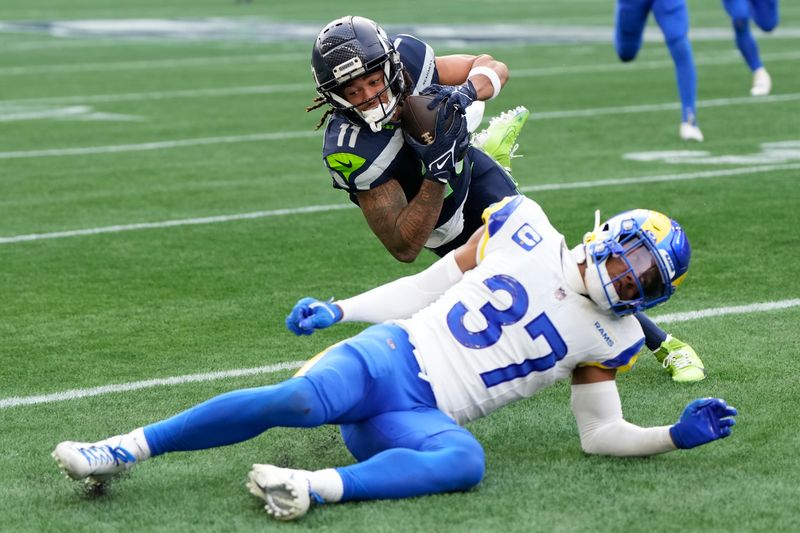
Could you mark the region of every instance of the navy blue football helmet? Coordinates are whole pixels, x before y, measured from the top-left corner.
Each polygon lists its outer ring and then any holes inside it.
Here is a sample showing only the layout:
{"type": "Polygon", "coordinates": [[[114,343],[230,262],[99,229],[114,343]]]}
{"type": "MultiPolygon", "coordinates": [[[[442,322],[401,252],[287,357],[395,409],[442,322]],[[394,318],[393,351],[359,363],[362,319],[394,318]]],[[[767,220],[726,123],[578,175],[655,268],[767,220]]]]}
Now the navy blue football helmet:
{"type": "Polygon", "coordinates": [[[366,124],[376,133],[390,120],[402,97],[405,87],[403,68],[399,55],[383,29],[370,19],[356,16],[347,16],[332,21],[323,28],[316,39],[312,52],[312,71],[316,84],[316,90],[330,106],[344,114],[347,119],[356,124],[366,124]],[[343,89],[348,83],[362,75],[377,71],[383,71],[385,87],[380,93],[365,101],[353,105],[343,96],[343,89]],[[363,112],[357,108],[377,99],[379,105],[363,112]],[[388,92],[387,103],[382,101],[381,96],[388,92]]]}

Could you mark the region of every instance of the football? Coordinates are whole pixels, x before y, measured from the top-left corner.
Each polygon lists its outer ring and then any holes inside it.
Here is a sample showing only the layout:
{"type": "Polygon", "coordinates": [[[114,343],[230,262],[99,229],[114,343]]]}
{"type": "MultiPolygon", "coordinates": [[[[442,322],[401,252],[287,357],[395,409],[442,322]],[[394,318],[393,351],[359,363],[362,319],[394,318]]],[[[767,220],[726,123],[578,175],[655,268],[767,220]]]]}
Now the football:
{"type": "MultiPolygon", "coordinates": [[[[401,113],[401,126],[406,133],[419,142],[423,144],[428,145],[434,142],[438,113],[443,108],[441,104],[433,109],[428,109],[428,105],[435,96],[429,95],[409,95],[404,101],[401,113]]],[[[452,122],[455,113],[452,112],[444,126],[449,127],[452,122]]]]}

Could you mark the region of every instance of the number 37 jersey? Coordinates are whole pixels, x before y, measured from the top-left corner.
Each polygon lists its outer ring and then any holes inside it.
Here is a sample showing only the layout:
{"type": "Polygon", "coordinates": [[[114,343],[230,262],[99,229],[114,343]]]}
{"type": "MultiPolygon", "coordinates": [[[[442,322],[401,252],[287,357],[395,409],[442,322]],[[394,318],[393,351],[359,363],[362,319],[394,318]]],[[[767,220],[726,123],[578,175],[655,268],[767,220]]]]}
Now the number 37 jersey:
{"type": "Polygon", "coordinates": [[[423,375],[431,384],[439,408],[461,424],[483,416],[511,402],[534,394],[559,379],[567,378],[577,366],[594,365],[604,368],[627,370],[634,362],[643,344],[642,331],[634,316],[620,317],[602,312],[583,292],[583,284],[575,262],[566,246],[564,238],[551,224],[539,205],[523,196],[513,196],[484,211],[485,232],[478,249],[478,265],[432,304],[405,320],[396,321],[408,332],[423,375]]]}

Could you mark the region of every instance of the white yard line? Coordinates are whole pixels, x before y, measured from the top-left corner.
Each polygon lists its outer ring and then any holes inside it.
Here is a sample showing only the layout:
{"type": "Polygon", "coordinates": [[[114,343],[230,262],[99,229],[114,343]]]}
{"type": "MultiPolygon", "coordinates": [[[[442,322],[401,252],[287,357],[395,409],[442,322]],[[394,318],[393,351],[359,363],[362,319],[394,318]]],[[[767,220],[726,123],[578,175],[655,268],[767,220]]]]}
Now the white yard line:
{"type": "Polygon", "coordinates": [[[192,225],[212,224],[217,223],[277,216],[317,212],[325,212],[355,207],[355,204],[334,204],[332,205],[308,206],[296,208],[266,211],[185,219],[180,219],[156,222],[141,223],[62,231],[49,233],[20,235],[9,237],[0,237],[0,244],[7,244],[39,240],[113,233],[146,229],[152,229],[192,225]]]}
{"type": "MultiPolygon", "coordinates": [[[[35,75],[54,73],[109,72],[114,71],[203,67],[217,65],[270,63],[291,61],[300,62],[309,60],[308,53],[288,52],[288,53],[216,56],[139,60],[12,66],[0,67],[0,76],[35,75]]],[[[673,67],[672,60],[662,60],[639,61],[632,63],[615,62],[602,64],[542,67],[523,69],[512,69],[511,73],[512,77],[533,77],[640,70],[652,70],[673,67]]],[[[720,55],[699,55],[694,58],[697,65],[718,65],[739,64],[742,60],[738,53],[731,52],[720,55]]],[[[762,54],[762,58],[765,63],[781,61],[792,61],[800,59],[800,52],[789,51],[762,54]]]]}
{"type": "MultiPolygon", "coordinates": [[[[220,223],[241,220],[317,212],[324,212],[352,208],[352,203],[309,206],[255,212],[163,221],[128,224],[44,233],[0,237],[0,245],[41,240],[104,234],[147,229],[155,229],[182,226],[220,223]]],[[[595,187],[689,180],[746,175],[775,171],[800,169],[800,163],[756,166],[730,169],[701,171],[688,173],[606,179],[594,181],[564,182],[520,187],[521,192],[533,192],[558,190],[581,189],[595,187]]]]}
{"type": "MultiPolygon", "coordinates": [[[[0,399],[0,410],[27,405],[48,404],[116,393],[126,392],[163,386],[174,386],[189,383],[207,382],[225,379],[274,373],[301,367],[306,361],[289,361],[261,367],[202,373],[108,385],[90,388],[74,389],[48,394],[21,397],[17,396],[0,399]]],[[[776,311],[800,306],[800,299],[785,300],[730,307],[712,308],[651,317],[659,323],[665,323],[695,320],[712,317],[776,311]]]]}
{"type": "Polygon", "coordinates": [[[271,85],[180,90],[88,95],[81,95],[61,97],[46,97],[12,100],[0,100],[0,108],[7,106],[21,106],[45,104],[55,105],[88,104],[123,102],[134,102],[156,100],[191,98],[225,97],[234,96],[271,94],[275,93],[308,91],[309,95],[313,95],[313,88],[305,83],[296,83],[294,84],[279,84],[271,85]]]}
{"type": "Polygon", "coordinates": [[[39,65],[29,65],[9,67],[0,67],[0,76],[25,75],[37,75],[49,73],[59,73],[106,72],[128,70],[170,69],[188,67],[205,67],[215,65],[248,64],[267,63],[289,61],[306,61],[310,58],[308,54],[292,53],[283,53],[279,54],[265,54],[251,55],[243,54],[227,56],[215,56],[188,58],[178,58],[151,60],[138,60],[106,62],[75,63],[39,65]]]}
{"type": "MultiPolygon", "coordinates": [[[[321,136],[321,132],[302,131],[276,132],[194,139],[184,139],[132,144],[49,149],[0,152],[0,159],[14,159],[119,153],[177,148],[190,146],[245,142],[279,140],[307,137],[321,136]]],[[[545,120],[639,113],[679,109],[679,102],[671,103],[569,110],[534,113],[530,114],[530,120],[545,120]]],[[[754,98],[750,97],[706,100],[697,102],[697,107],[715,107],[737,105],[757,105],[800,100],[800,92],[754,98]]],[[[70,103],[77,104],[80,100],[68,101],[64,99],[57,102],[41,100],[37,103],[66,104],[70,103]]],[[[123,99],[134,96],[139,97],[143,95],[126,95],[104,95],[110,99],[123,99]]],[[[269,89],[281,90],[276,86],[246,88],[261,92],[269,89]]],[[[21,104],[26,101],[0,101],[0,106],[21,104]]],[[[150,93],[152,99],[158,99],[167,93],[150,93]]],[[[83,100],[87,103],[98,103],[94,101],[83,100]]],[[[215,90],[207,90],[208,95],[215,90]]],[[[193,97],[198,92],[192,91],[193,97]]]]}
{"type": "Polygon", "coordinates": [[[173,140],[133,144],[85,147],[5,152],[0,152],[0,159],[14,159],[84,155],[91,155],[121,153],[167,149],[182,147],[245,142],[269,141],[321,136],[322,132],[308,131],[277,132],[204,138],[173,140]]]}

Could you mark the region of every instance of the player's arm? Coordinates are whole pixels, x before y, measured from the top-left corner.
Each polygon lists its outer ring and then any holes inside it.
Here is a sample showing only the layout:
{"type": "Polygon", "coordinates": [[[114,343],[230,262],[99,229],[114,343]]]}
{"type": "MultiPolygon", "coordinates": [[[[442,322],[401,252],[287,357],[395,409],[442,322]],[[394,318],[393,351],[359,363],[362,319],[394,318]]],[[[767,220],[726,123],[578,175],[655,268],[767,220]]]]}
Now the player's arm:
{"type": "Polygon", "coordinates": [[[691,402],[685,409],[679,421],[672,426],[640,427],[624,420],[620,400],[615,381],[616,370],[590,366],[576,368],[572,374],[571,406],[578,425],[582,448],[586,453],[619,456],[647,456],[666,452],[679,448],[691,448],[730,435],[736,413],[735,409],[726,405],[724,401],[716,398],[706,398],[691,402]]]}
{"type": "Polygon", "coordinates": [[[394,319],[406,318],[433,302],[444,292],[462,278],[463,273],[476,265],[476,252],[483,230],[478,230],[466,243],[418,274],[401,278],[358,295],[341,301],[322,301],[312,298],[302,298],[294,307],[286,319],[287,328],[298,335],[307,335],[341,321],[357,321],[377,323],[394,319]]]}
{"type": "Polygon", "coordinates": [[[401,186],[396,180],[392,180],[372,189],[356,193],[359,205],[369,226],[393,257],[402,262],[413,262],[422,250],[428,238],[434,229],[443,204],[445,186],[437,181],[424,179],[418,193],[408,202],[401,186]]]}
{"type": "Polygon", "coordinates": [[[487,100],[495,97],[508,80],[509,72],[507,65],[486,54],[476,56],[472,55],[452,55],[435,57],[436,67],[439,74],[439,84],[447,86],[455,86],[463,84],[469,80],[474,87],[478,100],[487,100]]]}

